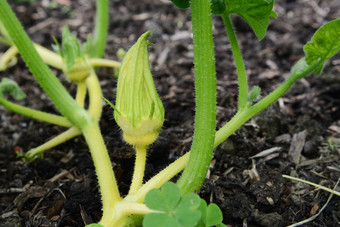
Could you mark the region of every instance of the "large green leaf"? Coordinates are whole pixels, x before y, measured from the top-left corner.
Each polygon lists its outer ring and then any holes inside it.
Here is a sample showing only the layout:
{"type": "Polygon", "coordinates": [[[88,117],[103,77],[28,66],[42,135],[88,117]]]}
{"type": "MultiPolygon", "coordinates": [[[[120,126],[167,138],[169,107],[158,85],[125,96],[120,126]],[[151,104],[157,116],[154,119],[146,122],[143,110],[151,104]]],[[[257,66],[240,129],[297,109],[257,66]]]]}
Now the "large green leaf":
{"type": "Polygon", "coordinates": [[[226,0],[227,14],[231,14],[235,13],[242,17],[251,27],[259,40],[263,39],[266,33],[269,23],[269,17],[277,17],[277,14],[272,10],[273,8],[274,0],[226,0]]]}

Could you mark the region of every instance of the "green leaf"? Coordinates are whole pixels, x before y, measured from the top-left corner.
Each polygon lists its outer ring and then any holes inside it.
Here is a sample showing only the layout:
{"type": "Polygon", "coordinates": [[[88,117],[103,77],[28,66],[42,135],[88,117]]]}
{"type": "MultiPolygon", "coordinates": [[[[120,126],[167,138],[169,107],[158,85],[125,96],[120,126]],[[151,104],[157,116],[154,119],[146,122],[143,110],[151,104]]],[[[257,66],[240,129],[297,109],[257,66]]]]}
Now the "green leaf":
{"type": "Polygon", "coordinates": [[[169,212],[173,211],[176,207],[181,198],[180,190],[178,188],[175,184],[171,182],[167,182],[162,186],[160,190],[158,189],[154,189],[149,192],[146,196],[145,200],[145,204],[151,209],[160,211],[169,212]]]}
{"type": "Polygon", "coordinates": [[[83,53],[79,42],[75,36],[70,33],[68,26],[65,26],[63,30],[62,37],[62,55],[63,57],[66,62],[66,68],[69,69],[73,66],[75,62],[78,58],[83,58],[84,60],[84,55],[83,53]]]}
{"type": "Polygon", "coordinates": [[[250,103],[252,103],[256,101],[260,97],[261,89],[259,86],[254,86],[249,93],[249,99],[248,99],[250,103]]]}
{"type": "Polygon", "coordinates": [[[94,40],[92,36],[90,34],[87,38],[86,42],[83,45],[84,53],[88,55],[89,56],[93,56],[94,48],[94,40]]]}
{"type": "Polygon", "coordinates": [[[167,227],[192,227],[197,226],[201,218],[201,213],[199,209],[200,205],[200,200],[199,196],[193,193],[188,194],[181,196],[180,191],[177,185],[171,182],[167,182],[159,189],[153,189],[146,195],[145,202],[148,208],[160,212],[158,213],[151,213],[145,216],[143,223],[143,227],[152,227],[156,226],[167,227]]]}
{"type": "Polygon", "coordinates": [[[212,203],[208,205],[206,213],[206,225],[209,226],[214,226],[222,223],[223,219],[223,217],[222,213],[220,209],[216,204],[212,203]]]}
{"type": "Polygon", "coordinates": [[[144,217],[143,223],[143,227],[156,227],[154,226],[161,227],[180,227],[180,226],[173,217],[169,216],[168,214],[160,213],[150,213],[144,217]]]}
{"type": "Polygon", "coordinates": [[[319,28],[315,33],[311,39],[304,47],[304,51],[306,56],[305,60],[308,65],[311,65],[320,60],[324,63],[314,72],[317,74],[321,74],[322,69],[324,64],[327,60],[335,55],[340,49],[340,18],[335,20],[331,21],[319,28]]]}
{"type": "Polygon", "coordinates": [[[7,78],[3,78],[0,83],[0,98],[5,98],[6,95],[10,95],[17,100],[20,100],[25,98],[26,96],[24,92],[21,89],[16,82],[7,78]]]}
{"type": "Polygon", "coordinates": [[[211,0],[211,12],[216,15],[223,14],[226,10],[225,0],[211,0]]]}
{"type": "Polygon", "coordinates": [[[273,8],[274,0],[226,0],[227,14],[231,14],[235,13],[242,17],[251,27],[259,40],[263,39],[266,33],[269,23],[269,17],[277,17],[277,14],[272,10],[273,8]]]}
{"type": "Polygon", "coordinates": [[[175,6],[176,5],[178,8],[185,9],[187,8],[190,7],[190,0],[171,0],[175,6]]]}
{"type": "Polygon", "coordinates": [[[59,53],[57,54],[61,55],[62,59],[64,57],[63,54],[61,46],[57,39],[53,36],[53,41],[54,39],[55,44],[52,44],[52,48],[54,52],[59,53]]]}
{"type": "Polygon", "coordinates": [[[212,226],[224,226],[222,222],[223,221],[223,217],[222,213],[220,209],[216,204],[212,203],[208,206],[205,200],[201,199],[200,210],[202,215],[201,222],[199,226],[205,226],[203,227],[212,226]]]}
{"type": "Polygon", "coordinates": [[[187,194],[183,195],[179,203],[175,212],[175,216],[177,220],[181,225],[182,226],[188,227],[192,227],[196,226],[201,218],[201,212],[199,211],[200,201],[201,200],[199,196],[193,193],[189,193],[191,194],[187,194]]]}

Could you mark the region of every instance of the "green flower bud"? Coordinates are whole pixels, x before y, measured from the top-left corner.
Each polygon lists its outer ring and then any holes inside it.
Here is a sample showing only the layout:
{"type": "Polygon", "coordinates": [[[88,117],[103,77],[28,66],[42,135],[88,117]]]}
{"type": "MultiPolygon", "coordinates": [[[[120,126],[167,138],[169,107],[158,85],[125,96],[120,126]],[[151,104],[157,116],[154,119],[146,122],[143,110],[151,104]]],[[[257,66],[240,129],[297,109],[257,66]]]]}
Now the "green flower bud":
{"type": "Polygon", "coordinates": [[[149,145],[155,141],[164,122],[164,110],[163,105],[157,93],[149,66],[148,47],[149,43],[147,39],[151,31],[145,33],[138,39],[137,43],[132,46],[126,54],[120,68],[118,80],[115,111],[114,112],[114,118],[122,130],[125,141],[132,145],[140,145],[145,146],[149,145]]]}
{"type": "Polygon", "coordinates": [[[77,82],[85,80],[90,74],[91,72],[91,66],[85,60],[81,58],[76,58],[72,66],[68,68],[66,63],[63,65],[65,65],[63,71],[65,74],[67,79],[73,82],[77,82]]]}

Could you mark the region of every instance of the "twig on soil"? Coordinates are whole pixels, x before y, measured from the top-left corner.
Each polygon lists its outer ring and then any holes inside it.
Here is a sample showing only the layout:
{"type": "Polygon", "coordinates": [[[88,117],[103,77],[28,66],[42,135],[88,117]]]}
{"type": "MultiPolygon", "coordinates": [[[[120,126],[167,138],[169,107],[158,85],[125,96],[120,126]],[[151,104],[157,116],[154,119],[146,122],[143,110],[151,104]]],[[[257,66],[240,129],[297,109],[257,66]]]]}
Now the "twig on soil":
{"type": "Polygon", "coordinates": [[[23,187],[21,188],[14,188],[4,189],[0,189],[0,195],[3,194],[12,194],[25,192],[33,183],[33,181],[31,181],[23,187]]]}
{"type": "Polygon", "coordinates": [[[338,180],[336,184],[332,190],[328,188],[324,187],[320,185],[315,184],[311,182],[300,179],[286,175],[281,175],[285,178],[291,179],[292,180],[296,180],[314,186],[331,193],[323,207],[320,209],[318,213],[314,215],[309,218],[297,223],[287,226],[288,227],[293,227],[300,226],[307,223],[312,221],[318,217],[323,211],[327,206],[334,194],[338,196],[340,196],[340,192],[335,191],[340,181],[340,178],[338,178],[338,180]]]}

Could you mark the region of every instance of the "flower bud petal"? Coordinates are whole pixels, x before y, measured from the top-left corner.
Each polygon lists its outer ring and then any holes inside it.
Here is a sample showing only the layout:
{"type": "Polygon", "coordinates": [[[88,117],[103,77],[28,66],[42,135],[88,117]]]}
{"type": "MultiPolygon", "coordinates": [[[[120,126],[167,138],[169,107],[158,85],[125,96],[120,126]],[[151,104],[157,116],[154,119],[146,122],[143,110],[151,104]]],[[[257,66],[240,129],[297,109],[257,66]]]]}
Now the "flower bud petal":
{"type": "Polygon", "coordinates": [[[123,137],[130,145],[142,145],[147,146],[155,141],[162,126],[164,121],[164,110],[163,105],[157,93],[149,66],[148,47],[149,43],[147,38],[151,32],[145,32],[129,50],[126,54],[122,63],[121,66],[118,78],[116,101],[116,109],[114,112],[114,116],[117,123],[123,131],[123,137]]]}

